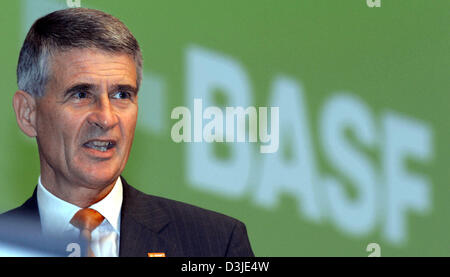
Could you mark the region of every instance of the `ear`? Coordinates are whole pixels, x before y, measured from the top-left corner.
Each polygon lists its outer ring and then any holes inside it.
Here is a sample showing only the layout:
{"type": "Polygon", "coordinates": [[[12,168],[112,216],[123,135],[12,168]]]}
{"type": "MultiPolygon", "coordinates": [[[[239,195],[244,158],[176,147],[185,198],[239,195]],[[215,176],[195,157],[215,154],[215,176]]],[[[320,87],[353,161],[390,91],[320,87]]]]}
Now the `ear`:
{"type": "Polygon", "coordinates": [[[19,89],[14,95],[13,100],[13,106],[16,116],[16,120],[20,128],[27,136],[32,137],[37,137],[36,122],[36,102],[35,98],[28,93],[19,89]]]}

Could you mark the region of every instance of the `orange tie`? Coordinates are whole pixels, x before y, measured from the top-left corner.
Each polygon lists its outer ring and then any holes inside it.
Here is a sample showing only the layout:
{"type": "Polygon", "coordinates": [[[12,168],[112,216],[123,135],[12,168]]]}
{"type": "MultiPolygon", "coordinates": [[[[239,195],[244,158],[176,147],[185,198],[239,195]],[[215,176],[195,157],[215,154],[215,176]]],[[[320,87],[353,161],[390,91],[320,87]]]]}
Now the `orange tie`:
{"type": "Polygon", "coordinates": [[[104,218],[100,213],[93,209],[89,208],[85,208],[79,210],[73,217],[70,222],[70,223],[76,227],[80,230],[80,237],[86,241],[88,246],[87,255],[89,257],[93,257],[95,256],[92,251],[90,244],[91,244],[91,232],[101,224],[104,218]]]}

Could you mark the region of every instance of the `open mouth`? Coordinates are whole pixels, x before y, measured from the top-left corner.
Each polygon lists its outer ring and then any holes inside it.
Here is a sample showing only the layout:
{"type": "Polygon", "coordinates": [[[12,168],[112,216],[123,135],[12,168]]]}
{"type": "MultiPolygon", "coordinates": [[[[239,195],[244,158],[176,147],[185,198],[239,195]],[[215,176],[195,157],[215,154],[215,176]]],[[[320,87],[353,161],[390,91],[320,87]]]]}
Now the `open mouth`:
{"type": "Polygon", "coordinates": [[[83,144],[85,147],[93,149],[98,151],[105,152],[110,149],[114,147],[115,147],[116,143],[115,141],[107,141],[97,140],[93,140],[83,144]]]}

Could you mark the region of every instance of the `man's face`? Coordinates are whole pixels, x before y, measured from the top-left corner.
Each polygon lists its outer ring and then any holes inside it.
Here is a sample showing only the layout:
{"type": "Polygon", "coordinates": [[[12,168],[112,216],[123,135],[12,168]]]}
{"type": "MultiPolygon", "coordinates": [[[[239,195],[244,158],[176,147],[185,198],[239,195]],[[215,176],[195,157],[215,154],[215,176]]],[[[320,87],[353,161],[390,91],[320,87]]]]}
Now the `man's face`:
{"type": "Polygon", "coordinates": [[[99,50],[79,49],[74,49],[60,53],[51,58],[51,74],[47,87],[45,95],[36,101],[36,125],[37,139],[41,163],[41,174],[45,175],[52,180],[95,189],[99,189],[111,184],[121,173],[126,165],[132,144],[136,124],[138,109],[135,62],[128,54],[109,54],[99,50]]]}

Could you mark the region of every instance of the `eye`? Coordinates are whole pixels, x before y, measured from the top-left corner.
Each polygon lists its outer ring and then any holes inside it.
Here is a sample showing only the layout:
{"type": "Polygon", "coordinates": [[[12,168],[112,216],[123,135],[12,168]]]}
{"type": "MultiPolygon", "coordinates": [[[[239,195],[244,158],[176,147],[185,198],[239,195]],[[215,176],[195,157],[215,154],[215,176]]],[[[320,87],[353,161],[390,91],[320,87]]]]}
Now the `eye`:
{"type": "Polygon", "coordinates": [[[119,91],[114,93],[113,92],[112,98],[117,99],[129,99],[131,98],[131,94],[129,92],[123,91],[119,91]]]}
{"type": "Polygon", "coordinates": [[[88,93],[85,91],[78,91],[76,92],[71,96],[77,99],[84,99],[88,98],[88,93]]]}

